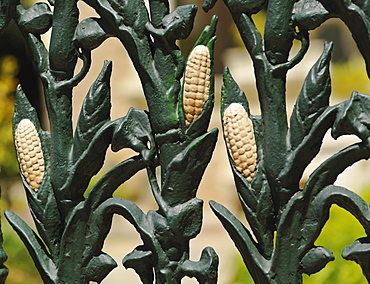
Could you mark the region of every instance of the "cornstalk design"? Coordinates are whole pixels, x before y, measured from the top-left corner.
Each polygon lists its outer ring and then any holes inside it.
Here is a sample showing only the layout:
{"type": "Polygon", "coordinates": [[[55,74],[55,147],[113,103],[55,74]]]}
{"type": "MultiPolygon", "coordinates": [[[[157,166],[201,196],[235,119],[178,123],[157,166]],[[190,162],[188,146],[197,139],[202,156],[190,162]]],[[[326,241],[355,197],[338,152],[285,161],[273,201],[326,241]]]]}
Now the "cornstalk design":
{"type": "MultiPolygon", "coordinates": [[[[103,243],[109,231],[113,214],[123,215],[141,235],[143,243],[123,258],[124,267],[135,269],[144,283],[179,283],[184,276],[195,277],[201,283],[217,283],[218,257],[212,248],[205,248],[199,261],[189,261],[189,241],[199,233],[202,221],[202,201],[196,198],[197,188],[215,147],[217,130],[207,131],[214,100],[213,51],[216,18],[204,29],[186,63],[176,45],[175,40],[186,38],[191,31],[196,11],[196,5],[179,6],[170,13],[168,0],[150,0],[148,10],[143,0],[83,0],[101,16],[78,21],[77,0],[51,0],[47,3],[39,3],[25,10],[18,0],[0,2],[0,29],[4,28],[11,19],[15,20],[26,39],[43,84],[51,132],[42,131],[36,114],[20,87],[17,92],[13,129],[22,178],[38,234],[13,212],[5,211],[6,217],[26,245],[45,283],[76,283],[101,282],[116,265],[115,261],[102,251],[103,243]],[[105,62],[101,72],[89,90],[82,107],[76,129],[72,128],[72,89],[87,75],[91,62],[90,52],[110,36],[117,37],[126,48],[141,80],[149,111],[130,109],[127,115],[114,121],[110,120],[110,88],[111,62],[105,62]],[[131,201],[111,197],[117,187],[145,168],[152,192],[159,209],[145,214],[131,201]],[[102,167],[108,146],[115,152],[125,148],[132,148],[138,155],[123,161],[105,174],[84,198],[89,181],[102,167]],[[52,28],[51,42],[48,50],[40,39],[40,35],[52,28]],[[83,62],[82,70],[73,75],[79,57],[83,62]],[[160,181],[155,173],[157,166],[161,171],[160,181]],[[184,76],[183,87],[180,80],[184,76]]],[[[368,236],[343,249],[343,257],[360,264],[366,277],[370,282],[369,255],[370,213],[368,204],[352,191],[334,185],[337,176],[353,163],[370,157],[369,130],[370,97],[354,91],[350,99],[333,106],[328,105],[331,88],[329,68],[332,44],[325,44],[324,51],[307,76],[288,124],[285,99],[286,73],[301,61],[309,47],[309,32],[329,18],[338,17],[349,27],[370,72],[370,7],[366,1],[286,0],[223,0],[230,11],[253,61],[262,116],[250,114],[247,98],[226,68],[222,93],[223,128],[231,166],[242,206],[256,238],[222,205],[212,201],[211,207],[233,239],[256,283],[302,283],[301,273],[312,274],[322,269],[333,257],[331,251],[313,245],[329,216],[329,207],[335,203],[352,213],[363,226],[368,236]],[[357,135],[362,141],[339,151],[314,170],[303,188],[298,187],[304,170],[320,150],[322,139],[329,128],[334,138],[348,134],[357,135]],[[263,38],[252,21],[252,15],[259,12],[264,6],[268,10],[263,38]],[[294,39],[301,41],[301,49],[294,58],[287,59],[294,39]]],[[[210,10],[217,0],[205,0],[204,9],[210,10]]],[[[1,265],[1,282],[6,278],[6,269],[1,265]]]]}
{"type": "MultiPolygon", "coordinates": [[[[368,204],[354,192],[334,185],[337,176],[348,167],[360,160],[370,158],[369,130],[370,108],[370,96],[353,91],[350,99],[333,106],[328,105],[331,88],[329,66],[333,43],[326,43],[322,55],[313,66],[306,78],[297,99],[289,124],[286,111],[286,73],[302,60],[309,47],[309,31],[317,27],[326,20],[333,17],[339,18],[348,26],[367,65],[367,71],[370,75],[370,7],[366,2],[350,1],[302,0],[297,1],[285,0],[224,0],[240,33],[243,42],[253,61],[261,112],[260,116],[251,115],[246,97],[232,77],[227,68],[224,73],[221,108],[225,140],[228,148],[229,160],[242,207],[256,239],[230,211],[220,204],[211,201],[211,206],[237,247],[255,283],[302,283],[302,273],[312,274],[321,270],[334,257],[330,251],[314,244],[329,216],[329,209],[332,204],[337,204],[352,213],[364,227],[367,237],[355,241],[353,245],[344,248],[342,255],[345,259],[357,261],[370,283],[369,256],[370,213],[368,204]],[[353,134],[360,138],[361,142],[349,146],[330,157],[314,170],[303,188],[298,187],[304,170],[320,150],[323,138],[329,128],[334,139],[342,135],[353,134]],[[251,15],[258,13],[264,6],[267,10],[264,36],[257,30],[251,15]],[[301,41],[301,49],[293,58],[287,59],[294,39],[301,41]],[[250,160],[245,156],[246,148],[251,150],[255,136],[257,160],[254,165],[253,151],[249,152],[250,160]],[[253,135],[247,132],[247,128],[253,131],[253,135]]],[[[207,11],[212,8],[217,0],[205,0],[203,7],[207,11]]]]}
{"type": "Polygon", "coordinates": [[[92,281],[100,283],[117,264],[111,257],[102,251],[104,241],[109,231],[114,213],[121,215],[134,226],[144,242],[123,258],[123,266],[136,270],[143,283],[180,283],[183,276],[194,277],[201,283],[217,283],[218,257],[212,248],[205,248],[199,261],[189,261],[189,241],[199,233],[202,222],[202,200],[196,198],[197,189],[206,167],[211,158],[217,138],[217,129],[207,131],[214,101],[213,50],[217,17],[201,34],[187,63],[186,78],[183,91],[180,80],[185,70],[185,61],[175,43],[176,39],[185,39],[191,31],[197,7],[193,5],[179,6],[170,13],[168,0],[150,0],[148,10],[143,0],[118,1],[114,0],[85,0],[101,17],[78,20],[79,12],[76,0],[51,0],[47,3],[37,3],[26,11],[18,0],[1,1],[1,29],[13,18],[23,33],[43,84],[50,126],[50,133],[41,128],[35,111],[20,86],[17,90],[13,130],[22,179],[38,235],[14,212],[6,210],[5,215],[28,249],[42,278],[45,283],[88,283],[92,281]],[[113,63],[105,62],[100,74],[89,90],[81,109],[76,129],[72,129],[72,89],[83,80],[91,65],[91,50],[98,47],[105,39],[112,36],[117,37],[126,48],[141,80],[149,111],[131,108],[126,116],[111,121],[110,116],[110,78],[113,63]],[[112,196],[117,187],[141,170],[146,170],[151,188],[159,209],[146,214],[133,202],[112,196]],[[85,192],[91,179],[103,166],[106,151],[109,145],[114,152],[128,147],[139,153],[109,170],[84,197],[85,192]],[[52,28],[51,41],[48,50],[40,39],[40,35],[52,28]],[[76,64],[79,57],[83,62],[83,68],[74,76],[76,64]],[[157,166],[161,169],[160,181],[155,172],[157,166]]]}

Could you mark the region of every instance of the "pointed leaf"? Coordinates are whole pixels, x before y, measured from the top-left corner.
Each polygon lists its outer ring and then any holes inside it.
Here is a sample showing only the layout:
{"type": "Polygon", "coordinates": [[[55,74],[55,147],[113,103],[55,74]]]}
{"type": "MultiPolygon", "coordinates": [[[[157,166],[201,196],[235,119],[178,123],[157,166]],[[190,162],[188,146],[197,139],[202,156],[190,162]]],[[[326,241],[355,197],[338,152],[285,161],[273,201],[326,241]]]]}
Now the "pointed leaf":
{"type": "Polygon", "coordinates": [[[85,203],[87,207],[93,210],[104,201],[110,197],[112,197],[113,192],[122,184],[129,179],[140,170],[144,168],[145,164],[142,159],[137,156],[126,160],[117,165],[111,169],[101,178],[94,185],[89,192],[86,198],[85,203]]]}
{"type": "Polygon", "coordinates": [[[42,241],[23,220],[14,213],[8,210],[4,212],[6,218],[22,240],[29,252],[42,278],[45,283],[51,283],[55,284],[57,280],[56,271],[57,273],[57,268],[48,254],[46,249],[42,241]]]}
{"type": "Polygon", "coordinates": [[[361,238],[357,240],[352,244],[344,248],[343,252],[342,253],[342,257],[345,259],[354,261],[360,265],[365,276],[368,282],[370,282],[370,242],[369,237],[365,237],[367,238],[361,238]]]}
{"type": "MultiPolygon", "coordinates": [[[[258,191],[258,199],[254,205],[254,208],[251,208],[247,203],[245,199],[247,196],[245,193],[243,198],[243,196],[239,191],[239,196],[242,207],[245,215],[252,230],[254,235],[258,242],[261,254],[266,258],[270,258],[272,254],[273,250],[273,242],[275,227],[274,207],[270,189],[268,184],[266,180],[264,180],[263,185],[258,191]]],[[[250,190],[245,190],[246,193],[250,190]]]]}
{"type": "MultiPolygon", "coordinates": [[[[70,170],[69,180],[67,181],[66,186],[71,186],[76,189],[73,191],[81,194],[85,191],[92,176],[97,173],[99,169],[103,166],[106,150],[111,143],[112,145],[112,150],[117,151],[125,147],[130,148],[142,154],[142,159],[146,161],[151,160],[156,150],[154,140],[152,136],[151,129],[147,114],[143,111],[131,108],[125,117],[120,118],[112,122],[107,122],[101,126],[87,145],[87,147],[70,170]]],[[[116,188],[112,188],[114,191],[116,188]]]]}
{"type": "Polygon", "coordinates": [[[162,41],[172,44],[179,39],[186,39],[189,35],[193,27],[194,20],[197,9],[197,5],[181,5],[176,7],[172,12],[164,16],[162,20],[162,25],[159,27],[154,27],[151,22],[146,23],[146,27],[152,35],[152,36],[157,37],[162,41]]]}
{"type": "Polygon", "coordinates": [[[319,26],[328,19],[335,16],[327,10],[321,3],[320,1],[316,0],[299,0],[294,3],[293,16],[294,20],[298,22],[300,27],[309,30],[313,30],[319,26]]]}
{"type": "Polygon", "coordinates": [[[213,201],[210,201],[210,206],[225,228],[234,242],[237,248],[242,256],[245,263],[247,267],[253,278],[261,283],[268,283],[269,281],[266,277],[266,273],[269,269],[271,263],[265,260],[259,252],[257,246],[259,245],[254,242],[253,238],[249,232],[239,220],[228,210],[223,206],[213,201]]]}
{"type": "Polygon", "coordinates": [[[88,18],[81,21],[77,26],[73,40],[76,45],[84,49],[91,50],[96,48],[102,44],[106,39],[113,36],[111,33],[110,29],[101,18],[88,18]]]}
{"type": "Polygon", "coordinates": [[[74,136],[73,155],[74,163],[80,157],[87,147],[96,133],[102,126],[105,123],[110,120],[110,110],[111,106],[110,101],[110,78],[112,70],[112,63],[109,61],[105,61],[102,70],[90,89],[83,103],[77,124],[76,131],[74,136]]]}
{"type": "Polygon", "coordinates": [[[329,97],[331,93],[331,84],[329,68],[330,58],[331,60],[332,43],[325,45],[323,53],[316,63],[314,64],[305,80],[301,91],[299,95],[291,117],[291,131],[290,129],[291,146],[294,150],[302,141],[303,137],[307,135],[313,124],[317,118],[329,105],[329,97]]]}
{"type": "Polygon", "coordinates": [[[169,206],[185,202],[195,197],[199,184],[206,168],[211,158],[217,138],[218,130],[214,129],[191,142],[184,150],[176,155],[165,170],[163,178],[162,195],[163,199],[167,202],[169,206]]]}
{"type": "Polygon", "coordinates": [[[351,145],[343,149],[330,157],[322,163],[315,170],[310,176],[305,186],[304,190],[308,193],[313,196],[315,195],[324,188],[329,185],[334,184],[339,174],[343,172],[347,168],[359,161],[363,159],[370,159],[370,149],[368,144],[364,142],[351,145]]]}
{"type": "Polygon", "coordinates": [[[147,221],[147,217],[141,209],[134,203],[130,201],[120,198],[114,197],[109,199],[104,202],[97,208],[96,213],[97,218],[94,224],[97,228],[103,227],[106,222],[112,217],[114,213],[118,214],[122,216],[130,222],[136,229],[145,243],[145,241],[149,241],[154,238],[153,233],[153,224],[147,221]]]}
{"type": "Polygon", "coordinates": [[[202,250],[201,257],[199,261],[194,261],[186,260],[181,266],[181,270],[183,270],[185,275],[189,277],[195,277],[200,284],[216,284],[218,275],[217,276],[217,271],[219,260],[217,255],[215,251],[210,247],[208,247],[202,250]]]}
{"type": "Polygon", "coordinates": [[[49,59],[49,53],[42,41],[30,33],[28,37],[28,42],[30,49],[32,53],[32,57],[35,61],[37,67],[41,75],[41,79],[44,76],[50,76],[52,75],[46,73],[50,70],[49,59]]]}
{"type": "Polygon", "coordinates": [[[122,261],[122,263],[126,269],[131,268],[135,270],[140,277],[141,281],[145,284],[152,284],[154,279],[152,259],[152,253],[150,250],[146,250],[144,246],[137,246],[133,251],[126,255],[122,261]]]}
{"type": "Polygon", "coordinates": [[[225,111],[229,105],[233,103],[237,103],[242,104],[249,116],[250,114],[249,104],[244,92],[241,90],[232,76],[228,68],[225,68],[225,70],[223,76],[223,84],[221,92],[221,117],[223,117],[225,111]]]}
{"type": "Polygon", "coordinates": [[[23,175],[21,175],[22,180],[27,193],[28,201],[32,215],[39,233],[44,240],[51,252],[57,253],[57,247],[60,239],[62,226],[60,215],[52,187],[50,183],[50,176],[48,171],[50,163],[49,153],[50,143],[50,133],[42,130],[36,111],[29,102],[26,96],[19,85],[16,92],[16,97],[15,110],[13,120],[13,134],[14,134],[20,121],[27,118],[33,123],[39,135],[43,154],[45,171],[42,182],[37,192],[29,186],[23,175]]]}
{"type": "Polygon", "coordinates": [[[116,267],[117,267],[117,264],[113,258],[108,255],[104,253],[101,254],[93,257],[88,264],[85,271],[87,279],[87,280],[92,281],[99,283],[116,267]]]}
{"type": "Polygon", "coordinates": [[[51,184],[49,175],[45,177],[42,184],[39,188],[39,192],[36,194],[32,194],[29,190],[27,193],[28,201],[31,213],[35,223],[38,232],[49,249],[52,255],[59,255],[59,250],[60,240],[62,235],[63,229],[63,224],[58,207],[51,184]]]}
{"type": "Polygon", "coordinates": [[[113,151],[118,151],[123,148],[130,148],[135,151],[141,154],[144,160],[148,161],[152,158],[155,153],[155,144],[149,119],[148,115],[145,111],[132,108],[130,108],[127,114],[120,122],[117,126],[113,135],[111,147],[113,151]]]}
{"type": "Polygon", "coordinates": [[[299,144],[294,151],[290,152],[288,157],[286,158],[286,162],[285,166],[283,170],[280,174],[279,179],[287,188],[298,189],[299,187],[299,182],[306,168],[311,162],[313,158],[317,155],[320,150],[324,137],[330,127],[331,128],[334,123],[339,107],[338,105],[334,106],[327,107],[325,111],[316,119],[311,128],[307,134],[302,140],[299,144]]]}
{"type": "Polygon", "coordinates": [[[179,204],[173,207],[168,207],[167,219],[170,227],[174,234],[182,238],[187,238],[191,239],[198,235],[201,229],[202,221],[202,211],[203,201],[196,198],[194,198],[186,202],[179,204]]]}
{"type": "Polygon", "coordinates": [[[53,13],[52,13],[48,4],[44,3],[36,3],[28,9],[24,9],[22,5],[17,5],[17,10],[20,15],[18,22],[19,27],[24,31],[30,33],[37,34],[42,34],[49,30],[52,24],[52,17],[53,13]]]}
{"type": "Polygon", "coordinates": [[[215,15],[214,15],[211,20],[211,24],[208,26],[206,26],[200,35],[198,39],[194,45],[194,47],[198,45],[205,45],[209,47],[211,47],[209,45],[211,42],[213,46],[212,40],[213,42],[215,39],[216,28],[218,21],[218,17],[215,15]]]}
{"type": "Polygon", "coordinates": [[[358,136],[361,140],[366,141],[370,135],[370,95],[362,94],[357,92],[353,92],[351,98],[343,102],[340,106],[335,123],[334,123],[332,131],[332,135],[335,139],[342,135],[350,134],[354,134],[358,136]]]}
{"type": "Polygon", "coordinates": [[[302,272],[307,274],[310,275],[318,272],[324,268],[328,262],[329,262],[334,260],[334,256],[332,252],[323,247],[315,247],[311,249],[303,256],[303,257],[301,261],[301,266],[302,272]]]}

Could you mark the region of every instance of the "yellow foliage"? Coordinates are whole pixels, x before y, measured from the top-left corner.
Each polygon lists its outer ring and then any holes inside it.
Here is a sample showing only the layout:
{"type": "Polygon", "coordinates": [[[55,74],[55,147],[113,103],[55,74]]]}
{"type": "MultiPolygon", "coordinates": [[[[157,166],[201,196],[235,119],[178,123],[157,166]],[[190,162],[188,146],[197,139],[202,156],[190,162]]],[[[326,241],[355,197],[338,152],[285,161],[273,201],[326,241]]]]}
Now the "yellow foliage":
{"type": "Polygon", "coordinates": [[[16,76],[19,71],[19,66],[17,58],[11,55],[7,55],[0,59],[0,138],[1,136],[0,145],[0,166],[3,174],[7,175],[17,174],[18,168],[14,151],[14,145],[12,131],[12,118],[14,110],[15,90],[19,82],[18,78],[16,76]]]}

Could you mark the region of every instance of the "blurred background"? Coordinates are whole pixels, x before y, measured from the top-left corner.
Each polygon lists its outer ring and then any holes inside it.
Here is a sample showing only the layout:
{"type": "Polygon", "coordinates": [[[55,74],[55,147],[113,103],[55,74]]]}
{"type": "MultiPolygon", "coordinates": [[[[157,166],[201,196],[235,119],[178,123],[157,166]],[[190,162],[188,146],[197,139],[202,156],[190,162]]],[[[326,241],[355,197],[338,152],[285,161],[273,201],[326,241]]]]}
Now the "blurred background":
{"type": "MultiPolygon", "coordinates": [[[[28,210],[26,198],[20,180],[11,128],[15,88],[20,82],[32,105],[37,109],[44,128],[48,129],[47,117],[41,94],[40,83],[30,61],[21,35],[14,23],[1,33],[0,50],[0,182],[2,190],[1,211],[9,209],[17,213],[30,225],[34,227],[28,210]]],[[[198,198],[205,200],[203,229],[197,238],[191,241],[191,258],[198,261],[202,249],[206,246],[212,246],[220,256],[219,283],[224,284],[253,283],[233,243],[208,206],[208,200],[214,200],[224,205],[242,220],[244,220],[229,166],[223,139],[220,133],[216,150],[198,191],[198,198]]],[[[332,19],[325,23],[311,34],[311,46],[303,62],[289,72],[287,90],[288,112],[291,111],[304,79],[309,70],[321,54],[325,41],[334,41],[334,52],[331,68],[333,92],[330,104],[335,104],[350,97],[353,90],[369,95],[369,81],[366,75],[365,65],[349,32],[341,21],[332,19]]],[[[210,127],[221,129],[219,102],[223,67],[228,66],[239,85],[245,92],[250,102],[252,114],[259,114],[259,109],[254,79],[252,64],[229,14],[222,1],[221,1],[207,14],[199,8],[193,32],[189,38],[178,43],[185,58],[203,29],[209,23],[213,13],[219,16],[215,54],[216,90],[216,103],[210,127]]],[[[74,118],[76,122],[81,104],[90,86],[97,76],[105,60],[113,60],[112,89],[112,119],[124,116],[130,107],[146,109],[146,104],[138,77],[124,48],[116,39],[110,38],[100,47],[93,51],[93,64],[88,75],[74,91],[74,118]]],[[[304,283],[367,283],[361,272],[360,267],[353,262],[343,260],[340,255],[343,248],[365,234],[361,226],[350,214],[336,206],[331,209],[331,216],[316,244],[324,246],[335,253],[336,260],[328,264],[326,268],[314,275],[304,277],[304,283]]],[[[102,283],[141,283],[138,277],[133,270],[126,270],[122,267],[121,258],[142,242],[134,229],[126,220],[116,217],[104,247],[104,251],[113,256],[119,265],[102,283]]],[[[6,264],[10,270],[7,284],[34,284],[42,282],[23,244],[2,217],[2,228],[4,236],[4,246],[9,258],[6,264]]],[[[145,211],[158,209],[151,194],[146,194],[150,191],[145,172],[141,172],[117,190],[116,195],[134,201],[145,211]]],[[[359,193],[370,203],[370,162],[360,162],[340,175],[336,183],[359,193]]],[[[327,134],[321,152],[308,168],[302,182],[319,163],[341,149],[357,140],[352,137],[343,137],[335,141],[327,134]]],[[[132,155],[131,151],[125,150],[119,153],[108,153],[104,168],[96,177],[95,181],[108,169],[132,155]]],[[[81,19],[96,15],[94,11],[80,0],[81,19]]],[[[195,3],[200,7],[203,2],[199,0],[172,0],[172,9],[177,5],[195,3]]],[[[265,18],[263,11],[253,17],[258,27],[262,32],[265,18]]],[[[35,0],[21,1],[25,8],[32,6],[35,0]]],[[[198,283],[193,279],[184,279],[183,283],[198,283]]],[[[292,57],[300,46],[298,42],[292,52],[292,57]]],[[[48,33],[42,38],[48,42],[48,33]]]]}

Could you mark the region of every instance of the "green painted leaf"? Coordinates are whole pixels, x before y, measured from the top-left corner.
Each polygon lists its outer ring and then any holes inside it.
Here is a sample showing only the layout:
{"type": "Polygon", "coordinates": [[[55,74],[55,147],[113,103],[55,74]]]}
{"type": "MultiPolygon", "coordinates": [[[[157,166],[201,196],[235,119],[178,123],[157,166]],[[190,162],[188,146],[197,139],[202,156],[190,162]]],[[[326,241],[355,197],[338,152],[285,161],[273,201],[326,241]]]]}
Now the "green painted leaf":
{"type": "Polygon", "coordinates": [[[168,207],[167,218],[168,224],[170,228],[174,233],[174,234],[180,238],[187,239],[193,238],[200,233],[202,222],[203,213],[202,215],[203,200],[194,198],[186,202],[169,208],[168,207]]]}
{"type": "Polygon", "coordinates": [[[90,89],[83,103],[80,113],[74,137],[73,150],[73,159],[75,163],[86,149],[91,142],[92,139],[96,133],[104,124],[110,120],[110,111],[111,107],[110,98],[110,78],[112,70],[112,62],[108,61],[105,61],[102,70],[90,89]]]}
{"type": "Polygon", "coordinates": [[[175,8],[171,13],[164,15],[161,25],[158,28],[153,26],[151,22],[146,23],[146,27],[153,36],[158,38],[161,41],[167,42],[169,44],[174,44],[175,41],[179,39],[186,39],[189,35],[193,27],[194,20],[196,13],[197,9],[197,5],[182,5],[175,8]]]}
{"type": "Polygon", "coordinates": [[[320,1],[316,0],[298,0],[294,4],[293,16],[294,20],[298,22],[299,26],[308,30],[312,30],[318,27],[329,18],[333,17],[333,14],[326,10],[324,6],[322,5],[320,1]]]}
{"type": "Polygon", "coordinates": [[[194,45],[194,47],[198,45],[205,45],[209,47],[209,44],[212,44],[213,47],[214,43],[212,43],[215,39],[216,28],[218,21],[218,17],[215,15],[214,15],[211,20],[211,24],[210,25],[205,27],[200,35],[198,39],[194,45]]]}
{"type": "Polygon", "coordinates": [[[51,258],[48,253],[47,250],[42,241],[23,220],[14,213],[8,210],[3,213],[13,228],[17,233],[27,248],[36,266],[44,282],[48,284],[54,284],[58,283],[56,273],[57,269],[51,258]]]}
{"type": "Polygon", "coordinates": [[[152,284],[154,280],[153,268],[152,257],[152,251],[148,250],[143,246],[137,246],[133,251],[126,255],[122,261],[122,263],[126,269],[131,268],[135,270],[140,277],[141,281],[145,284],[152,284]]]}
{"type": "Polygon", "coordinates": [[[246,196],[247,188],[244,188],[243,195],[241,194],[242,190],[238,190],[243,210],[248,221],[259,244],[261,254],[266,258],[270,258],[272,254],[273,250],[273,244],[274,232],[276,228],[275,221],[275,216],[273,200],[271,194],[271,190],[266,179],[264,178],[261,185],[257,185],[255,181],[253,185],[258,188],[257,193],[257,199],[255,204],[253,210],[247,205],[246,196]]]}
{"type": "Polygon", "coordinates": [[[181,203],[183,203],[195,197],[199,184],[206,168],[211,158],[217,139],[218,129],[214,129],[194,140],[182,151],[175,156],[164,170],[163,183],[161,195],[166,202],[170,206],[181,203]]]}
{"type": "Polygon", "coordinates": [[[370,255],[370,242],[369,237],[364,237],[366,238],[361,238],[357,240],[352,244],[344,248],[343,252],[342,253],[342,257],[347,260],[351,260],[354,261],[360,265],[365,276],[368,282],[370,282],[370,261],[369,263],[370,255]]]}
{"type": "Polygon", "coordinates": [[[299,189],[299,181],[301,180],[303,173],[306,168],[311,162],[314,157],[319,153],[322,143],[324,136],[329,128],[333,126],[339,108],[337,104],[337,106],[329,106],[315,121],[307,134],[302,140],[302,141],[297,147],[294,151],[290,152],[283,170],[280,174],[279,179],[285,184],[287,188],[299,189]]]}
{"type": "Polygon", "coordinates": [[[130,108],[127,114],[121,121],[117,121],[117,125],[112,139],[112,143],[111,147],[113,151],[118,151],[124,148],[130,148],[135,151],[141,154],[144,160],[148,161],[152,158],[155,153],[155,144],[150,123],[147,112],[138,109],[130,108]]]}
{"type": "Polygon", "coordinates": [[[145,164],[143,160],[138,156],[131,158],[126,160],[120,163],[111,169],[101,178],[94,185],[91,189],[86,198],[85,203],[89,208],[94,209],[102,202],[111,197],[113,193],[118,187],[120,185],[129,179],[140,170],[144,168],[145,164]]]}
{"type": "Polygon", "coordinates": [[[42,41],[30,33],[28,36],[28,42],[30,49],[32,53],[32,57],[35,61],[37,67],[40,73],[42,80],[44,76],[50,76],[50,75],[46,73],[48,72],[50,68],[49,59],[49,53],[42,41]]]}
{"type": "Polygon", "coordinates": [[[113,36],[111,31],[109,27],[105,23],[102,19],[98,18],[88,18],[81,21],[77,26],[73,40],[76,45],[81,48],[91,50],[96,48],[102,44],[109,37],[113,36]]]}
{"type": "Polygon", "coordinates": [[[101,72],[90,89],[86,97],[81,110],[74,137],[72,151],[71,149],[70,170],[68,180],[64,183],[65,188],[72,187],[70,190],[77,196],[83,194],[87,187],[91,177],[99,171],[103,165],[107,148],[111,142],[112,136],[112,132],[114,131],[115,123],[110,121],[110,87],[109,80],[112,68],[111,62],[106,61],[101,72]]]}
{"type": "Polygon", "coordinates": [[[48,4],[44,3],[36,3],[28,9],[24,9],[22,5],[17,5],[17,11],[19,15],[18,24],[23,31],[38,35],[44,33],[50,29],[52,25],[52,18],[53,14],[48,4]]]}
{"type": "Polygon", "coordinates": [[[201,257],[199,261],[194,261],[186,260],[181,266],[181,270],[183,270],[185,275],[189,277],[195,277],[200,284],[216,284],[218,275],[217,274],[217,270],[219,261],[216,252],[210,247],[208,247],[202,250],[201,257]]]}
{"type": "Polygon", "coordinates": [[[303,138],[307,135],[316,119],[329,105],[329,97],[331,93],[331,83],[329,66],[331,57],[332,43],[328,44],[325,44],[324,51],[318,60],[311,69],[305,80],[302,88],[295,105],[293,111],[290,122],[291,127],[290,130],[290,140],[292,149],[294,149],[301,143],[303,138]]]}
{"type": "Polygon", "coordinates": [[[254,279],[258,283],[267,283],[269,282],[266,275],[266,271],[268,271],[271,264],[270,262],[263,258],[259,251],[258,245],[253,239],[250,233],[240,221],[228,210],[224,206],[213,201],[210,201],[210,205],[212,209],[221,222],[224,227],[227,231],[240,253],[249,271],[254,279]]]}
{"type": "Polygon", "coordinates": [[[41,142],[44,159],[45,169],[43,180],[37,192],[29,187],[29,186],[21,173],[21,177],[27,194],[29,206],[38,231],[51,252],[58,254],[58,244],[61,236],[62,224],[59,211],[50,181],[49,167],[50,163],[49,153],[50,145],[50,133],[42,130],[38,119],[36,110],[32,107],[20,86],[18,86],[16,93],[15,113],[13,119],[13,134],[14,134],[19,123],[23,119],[29,119],[35,126],[40,138],[41,142]]]}
{"type": "Polygon", "coordinates": [[[151,241],[154,237],[153,234],[154,230],[153,228],[153,224],[147,221],[149,217],[134,203],[130,201],[121,198],[113,197],[103,202],[97,209],[96,217],[96,221],[94,221],[95,228],[104,227],[104,224],[112,217],[114,213],[118,214],[122,216],[130,222],[136,229],[145,243],[147,242],[151,243],[151,241]]]}
{"type": "Polygon", "coordinates": [[[117,268],[117,264],[113,258],[108,255],[104,253],[101,253],[101,254],[97,256],[93,256],[92,258],[88,264],[85,271],[87,279],[90,281],[94,281],[98,283],[100,283],[116,266],[117,268]]]}
{"type": "Polygon", "coordinates": [[[249,116],[250,114],[249,103],[244,92],[241,90],[232,76],[228,68],[226,68],[223,75],[223,85],[221,91],[221,117],[223,117],[224,113],[224,112],[229,105],[233,103],[237,103],[242,104],[249,116]]]}
{"type": "Polygon", "coordinates": [[[321,190],[327,186],[333,184],[336,180],[339,174],[343,172],[347,168],[359,161],[363,159],[370,159],[370,149],[366,142],[359,143],[353,144],[345,148],[333,155],[322,163],[315,170],[310,176],[304,188],[305,192],[311,192],[310,194],[314,195],[321,190]]]}
{"type": "Polygon", "coordinates": [[[338,114],[332,129],[332,135],[335,139],[342,135],[353,134],[358,136],[361,140],[366,141],[370,135],[370,95],[362,94],[357,92],[353,92],[351,98],[347,100],[340,104],[338,114]]]}
{"type": "Polygon", "coordinates": [[[302,272],[307,274],[310,275],[316,273],[325,267],[327,263],[334,260],[334,256],[332,252],[327,249],[323,247],[315,247],[311,249],[303,256],[303,257],[301,261],[301,266],[302,272]]]}

